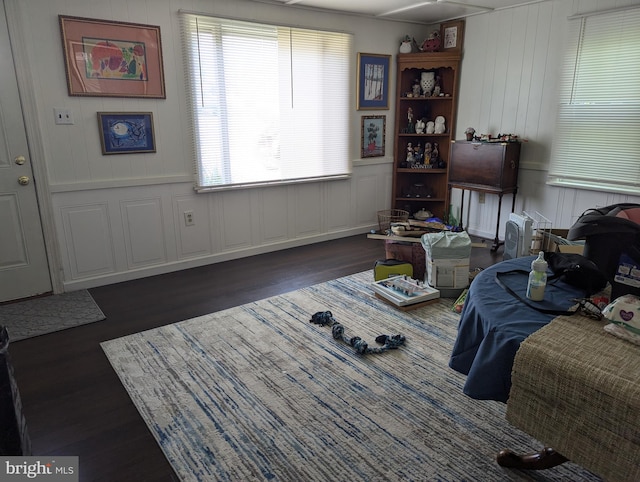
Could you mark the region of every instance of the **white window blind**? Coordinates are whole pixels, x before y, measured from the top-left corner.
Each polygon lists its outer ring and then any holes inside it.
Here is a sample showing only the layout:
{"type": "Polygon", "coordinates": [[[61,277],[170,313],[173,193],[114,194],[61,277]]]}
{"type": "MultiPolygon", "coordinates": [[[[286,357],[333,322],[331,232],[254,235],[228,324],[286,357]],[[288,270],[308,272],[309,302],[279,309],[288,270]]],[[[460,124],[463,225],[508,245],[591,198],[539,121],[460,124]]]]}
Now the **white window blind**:
{"type": "Polygon", "coordinates": [[[560,88],[560,102],[548,180],[548,184],[577,188],[614,192],[640,194],[640,7],[570,20],[570,43],[560,88]]]}
{"type": "Polygon", "coordinates": [[[181,12],[182,37],[193,131],[196,183],[198,191],[347,177],[350,173],[349,144],[349,112],[352,39],[350,34],[294,28],[218,18],[181,12]]]}

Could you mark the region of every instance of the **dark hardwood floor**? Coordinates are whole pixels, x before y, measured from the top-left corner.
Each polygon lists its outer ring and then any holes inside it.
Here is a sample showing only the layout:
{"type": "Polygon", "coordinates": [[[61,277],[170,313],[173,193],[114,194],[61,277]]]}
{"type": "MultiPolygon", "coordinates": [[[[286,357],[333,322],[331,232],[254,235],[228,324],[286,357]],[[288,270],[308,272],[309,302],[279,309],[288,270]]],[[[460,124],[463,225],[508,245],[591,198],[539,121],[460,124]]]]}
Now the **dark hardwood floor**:
{"type": "MultiPolygon", "coordinates": [[[[12,343],[10,350],[35,455],[79,455],[80,481],[169,481],[178,479],[128,396],[100,347],[100,342],[213,312],[373,268],[374,261],[385,257],[384,242],[367,239],[365,234],[127,282],[90,289],[91,294],[106,316],[103,321],[12,343]]],[[[470,269],[483,268],[502,260],[502,248],[494,253],[488,248],[472,248],[470,269]]]]}

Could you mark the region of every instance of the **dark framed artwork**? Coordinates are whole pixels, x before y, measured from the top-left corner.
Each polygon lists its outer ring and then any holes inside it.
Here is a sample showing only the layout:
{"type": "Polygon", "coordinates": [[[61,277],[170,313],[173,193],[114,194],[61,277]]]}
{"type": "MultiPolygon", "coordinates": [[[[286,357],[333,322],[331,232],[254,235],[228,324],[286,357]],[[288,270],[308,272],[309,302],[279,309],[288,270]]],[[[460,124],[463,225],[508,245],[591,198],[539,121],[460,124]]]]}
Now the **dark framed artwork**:
{"type": "Polygon", "coordinates": [[[386,116],[382,115],[380,116],[362,116],[361,121],[361,157],[380,157],[385,155],[386,116]]]}
{"type": "Polygon", "coordinates": [[[358,53],[357,90],[357,110],[374,110],[379,109],[384,110],[389,109],[389,92],[390,70],[390,55],[383,55],[362,53],[358,53]]]}
{"type": "Polygon", "coordinates": [[[128,113],[108,112],[98,112],[98,117],[101,145],[103,155],[118,154],[143,153],[151,153],[156,152],[153,121],[153,114],[150,112],[128,113]]]}
{"type": "Polygon", "coordinates": [[[464,34],[464,21],[462,20],[445,23],[441,25],[441,50],[446,51],[461,51],[463,46],[464,34]]]}
{"type": "Polygon", "coordinates": [[[138,24],[59,15],[68,91],[70,96],[88,96],[166,98],[164,79],[160,27],[138,24]]]}

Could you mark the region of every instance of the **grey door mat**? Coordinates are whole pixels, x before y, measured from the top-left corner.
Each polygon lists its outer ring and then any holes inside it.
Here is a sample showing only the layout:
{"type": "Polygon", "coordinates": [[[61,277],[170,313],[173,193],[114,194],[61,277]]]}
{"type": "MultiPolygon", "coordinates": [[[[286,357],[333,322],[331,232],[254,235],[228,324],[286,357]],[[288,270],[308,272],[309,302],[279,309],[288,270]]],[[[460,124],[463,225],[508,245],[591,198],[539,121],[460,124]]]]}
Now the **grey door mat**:
{"type": "Polygon", "coordinates": [[[62,330],[102,320],[106,318],[87,290],[80,290],[18,302],[0,305],[0,326],[6,326],[10,337],[10,341],[16,341],[62,330]]]}

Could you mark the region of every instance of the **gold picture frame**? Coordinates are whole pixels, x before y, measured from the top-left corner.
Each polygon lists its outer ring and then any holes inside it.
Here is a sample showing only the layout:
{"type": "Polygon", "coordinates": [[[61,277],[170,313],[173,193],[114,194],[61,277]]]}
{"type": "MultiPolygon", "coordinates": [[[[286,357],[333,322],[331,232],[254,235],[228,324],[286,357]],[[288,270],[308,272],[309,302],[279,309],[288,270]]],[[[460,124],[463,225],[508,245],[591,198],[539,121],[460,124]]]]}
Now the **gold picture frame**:
{"type": "Polygon", "coordinates": [[[463,19],[458,21],[443,23],[441,26],[441,51],[461,51],[463,47],[464,35],[464,27],[465,23],[463,19]]]}
{"type": "Polygon", "coordinates": [[[139,97],[144,98],[166,98],[164,79],[160,27],[156,26],[114,21],[59,15],[59,21],[62,40],[68,91],[69,96],[139,97]]]}

